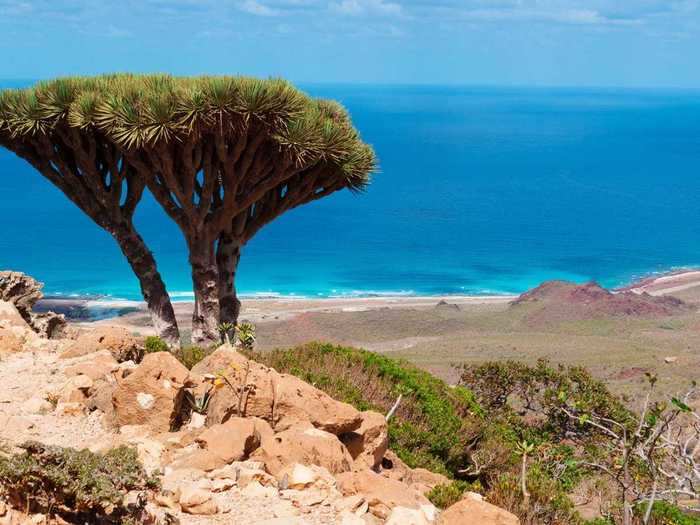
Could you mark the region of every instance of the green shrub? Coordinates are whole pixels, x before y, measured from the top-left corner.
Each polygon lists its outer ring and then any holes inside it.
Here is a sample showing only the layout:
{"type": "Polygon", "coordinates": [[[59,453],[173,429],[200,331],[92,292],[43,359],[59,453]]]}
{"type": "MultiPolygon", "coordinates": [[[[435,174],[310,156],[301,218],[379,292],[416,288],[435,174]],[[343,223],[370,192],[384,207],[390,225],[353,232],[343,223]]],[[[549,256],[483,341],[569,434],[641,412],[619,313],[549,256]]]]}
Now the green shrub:
{"type": "Polygon", "coordinates": [[[479,492],[481,491],[480,487],[476,487],[471,483],[461,480],[456,480],[449,484],[437,485],[425,495],[435,506],[441,509],[445,509],[461,500],[464,493],[469,490],[479,492]]]}
{"type": "Polygon", "coordinates": [[[213,352],[215,349],[208,349],[195,346],[184,347],[177,350],[174,355],[186,368],[191,369],[198,363],[213,352]]]}
{"type": "Polygon", "coordinates": [[[140,463],[135,450],[124,446],[113,449],[104,454],[96,454],[89,451],[45,445],[35,442],[27,442],[21,446],[24,452],[7,456],[0,456],[0,491],[15,508],[39,512],[52,512],[66,517],[69,521],[83,523],[122,523],[130,519],[137,521],[143,509],[145,501],[129,507],[125,506],[124,495],[129,491],[155,489],[158,485],[157,479],[147,476],[140,463]]]}
{"type": "Polygon", "coordinates": [[[360,410],[374,410],[386,414],[401,394],[402,400],[389,426],[390,447],[409,467],[421,467],[451,476],[467,462],[465,443],[473,434],[474,419],[480,419],[481,409],[467,388],[451,388],[441,380],[407,362],[393,359],[369,351],[320,343],[311,343],[293,349],[264,352],[248,352],[249,356],[280,371],[293,374],[321,389],[336,399],[352,404],[360,410]]]}
{"type": "MultiPolygon", "coordinates": [[[[173,354],[183,365],[189,369],[193,367],[207,356],[213,352],[214,348],[208,349],[195,346],[190,346],[186,347],[182,347],[174,351],[173,354]]],[[[150,336],[145,339],[145,354],[167,351],[171,350],[162,339],[156,336],[150,336]]]]}
{"type": "MultiPolygon", "coordinates": [[[[680,508],[670,503],[663,501],[658,501],[653,504],[651,516],[650,525],[700,525],[700,516],[687,514],[683,512],[680,508]]],[[[646,505],[640,505],[635,509],[637,516],[642,516],[646,510],[646,505]]]]}
{"type": "Polygon", "coordinates": [[[154,336],[148,336],[145,340],[145,353],[154,353],[164,351],[169,351],[169,347],[160,337],[154,336]]]}

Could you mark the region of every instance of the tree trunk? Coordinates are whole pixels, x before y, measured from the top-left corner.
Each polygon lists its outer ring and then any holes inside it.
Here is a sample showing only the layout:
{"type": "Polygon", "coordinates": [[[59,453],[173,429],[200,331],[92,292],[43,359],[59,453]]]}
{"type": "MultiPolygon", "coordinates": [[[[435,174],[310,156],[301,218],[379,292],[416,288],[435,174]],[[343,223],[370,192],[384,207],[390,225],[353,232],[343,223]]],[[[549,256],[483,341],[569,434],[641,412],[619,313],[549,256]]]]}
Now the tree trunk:
{"type": "Polygon", "coordinates": [[[209,346],[218,342],[219,338],[218,326],[220,321],[220,315],[218,285],[218,270],[215,257],[213,243],[203,239],[197,239],[189,243],[190,258],[193,286],[195,297],[194,309],[192,321],[192,333],[191,338],[193,344],[209,346]]]}
{"type": "Polygon", "coordinates": [[[115,239],[139,281],[142,294],[147,304],[154,328],[158,336],[165,341],[169,347],[175,349],[180,347],[180,335],[172,305],[164,283],[157,269],[156,262],[152,254],[141,237],[130,224],[123,224],[113,228],[107,228],[115,239]]]}
{"type": "Polygon", "coordinates": [[[218,287],[220,314],[220,319],[222,323],[230,323],[236,325],[241,308],[241,304],[237,296],[235,285],[235,276],[241,253],[241,241],[228,234],[222,234],[217,248],[216,260],[218,269],[218,287]]]}

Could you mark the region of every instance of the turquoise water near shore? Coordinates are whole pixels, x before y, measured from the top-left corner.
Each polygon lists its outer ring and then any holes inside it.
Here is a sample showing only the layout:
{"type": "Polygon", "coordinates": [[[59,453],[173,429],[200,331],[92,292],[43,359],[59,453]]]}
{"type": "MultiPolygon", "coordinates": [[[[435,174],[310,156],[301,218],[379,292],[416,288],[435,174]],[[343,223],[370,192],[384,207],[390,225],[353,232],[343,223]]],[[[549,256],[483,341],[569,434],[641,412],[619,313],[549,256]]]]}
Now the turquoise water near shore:
{"type": "MultiPolygon", "coordinates": [[[[246,247],[237,281],[244,294],[318,296],[392,294],[517,294],[548,279],[595,280],[614,287],[646,274],[700,264],[700,91],[643,91],[645,90],[310,85],[301,86],[313,95],[338,99],[348,107],[364,138],[376,147],[382,169],[366,193],[358,196],[344,192],[292,212],[266,228],[246,247]]],[[[0,267],[24,271],[45,282],[47,294],[108,296],[114,298],[139,299],[138,285],[113,241],[30,167],[6,151],[0,151],[0,267]]],[[[180,233],[149,197],[137,212],[137,225],[154,251],[164,278],[175,299],[191,299],[186,252],[180,233]]]]}

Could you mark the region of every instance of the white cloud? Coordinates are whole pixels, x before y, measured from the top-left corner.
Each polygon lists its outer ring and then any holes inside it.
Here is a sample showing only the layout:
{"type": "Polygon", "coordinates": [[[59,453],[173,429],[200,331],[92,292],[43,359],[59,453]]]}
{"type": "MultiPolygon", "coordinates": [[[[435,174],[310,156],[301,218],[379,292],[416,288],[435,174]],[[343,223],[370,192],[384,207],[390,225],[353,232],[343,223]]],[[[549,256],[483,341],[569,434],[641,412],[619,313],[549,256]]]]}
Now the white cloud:
{"type": "Polygon", "coordinates": [[[272,8],[267,5],[261,3],[256,0],[245,0],[238,6],[242,11],[259,16],[278,16],[282,14],[280,10],[272,8]]]}
{"type": "Polygon", "coordinates": [[[379,14],[388,15],[398,15],[402,13],[402,7],[398,3],[381,0],[340,0],[342,1],[330,4],[331,9],[344,14],[351,15],[379,14]]]}

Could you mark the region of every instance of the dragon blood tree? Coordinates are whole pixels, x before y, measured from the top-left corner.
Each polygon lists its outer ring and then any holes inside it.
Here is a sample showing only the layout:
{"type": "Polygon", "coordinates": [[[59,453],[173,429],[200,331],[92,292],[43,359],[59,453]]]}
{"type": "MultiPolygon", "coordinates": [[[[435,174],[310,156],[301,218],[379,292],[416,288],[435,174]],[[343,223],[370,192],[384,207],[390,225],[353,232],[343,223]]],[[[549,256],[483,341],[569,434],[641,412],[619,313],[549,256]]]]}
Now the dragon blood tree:
{"type": "MultiPolygon", "coordinates": [[[[46,133],[37,127],[44,122],[41,114],[23,136],[33,137],[52,132],[59,122],[78,136],[98,136],[112,149],[137,182],[146,186],[171,219],[179,226],[187,242],[195,298],[192,337],[194,343],[214,342],[219,339],[218,326],[221,322],[236,322],[240,306],[235,289],[235,275],[242,247],[264,226],[286,211],[345,188],[358,191],[365,187],[376,164],[373,150],[361,140],[344,108],[334,102],[312,99],[284,81],[231,77],[178,78],[166,76],[117,75],[90,79],[58,80],[21,96],[45,100],[37,91],[41,88],[52,93],[61,92],[60,117],[49,117],[46,133]]],[[[9,137],[18,135],[11,123],[9,137]]]]}
{"type": "Polygon", "coordinates": [[[152,254],[135,228],[133,222],[134,213],[144,191],[145,181],[127,160],[120,147],[91,122],[99,99],[97,94],[105,80],[78,80],[66,79],[40,84],[33,89],[0,91],[0,145],[27,161],[60,190],[98,225],[110,233],[116,241],[138,279],[156,331],[172,348],[180,345],[180,337],[172,305],[152,254]]]}

